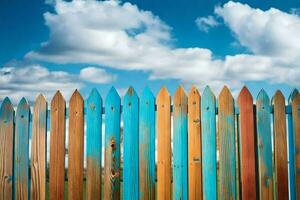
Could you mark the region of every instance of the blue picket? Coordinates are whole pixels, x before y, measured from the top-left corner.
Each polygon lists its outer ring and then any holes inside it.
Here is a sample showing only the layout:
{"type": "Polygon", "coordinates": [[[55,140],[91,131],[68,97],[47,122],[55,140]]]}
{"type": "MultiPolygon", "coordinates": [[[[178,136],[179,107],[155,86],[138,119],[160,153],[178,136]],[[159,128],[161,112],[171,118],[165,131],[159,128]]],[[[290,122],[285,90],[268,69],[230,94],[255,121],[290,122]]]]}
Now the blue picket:
{"type": "MultiPolygon", "coordinates": [[[[295,148],[293,128],[293,124],[292,113],[288,114],[288,151],[289,169],[289,196],[291,200],[295,200],[296,199],[295,192],[296,194],[295,185],[295,148]]],[[[295,96],[299,93],[297,89],[294,89],[291,93],[288,100],[290,106],[295,96]]]]}
{"type": "Polygon", "coordinates": [[[105,107],[105,158],[104,181],[104,199],[120,199],[120,111],[121,107],[120,103],[121,103],[120,97],[114,87],[112,87],[109,92],[106,98],[105,107]]]}
{"type": "Polygon", "coordinates": [[[208,86],[204,90],[201,102],[201,117],[202,127],[201,125],[202,131],[202,164],[203,186],[203,199],[212,200],[217,199],[217,172],[216,149],[216,101],[214,95],[208,86]]]}
{"type": "Polygon", "coordinates": [[[271,127],[271,114],[270,116],[271,110],[270,101],[268,96],[264,90],[261,90],[258,95],[256,101],[257,105],[256,106],[257,140],[258,161],[259,181],[259,193],[260,199],[273,199],[274,194],[273,193],[273,186],[274,188],[273,179],[272,153],[271,127]]]}
{"type": "Polygon", "coordinates": [[[87,118],[86,147],[87,173],[87,199],[101,199],[101,164],[102,156],[101,155],[102,149],[102,100],[100,95],[96,89],[93,89],[90,94],[87,100],[86,110],[87,114],[87,118]]]}
{"type": "Polygon", "coordinates": [[[155,97],[147,86],[143,91],[140,98],[139,111],[139,199],[155,199],[155,97]]]}
{"type": "Polygon", "coordinates": [[[28,172],[29,166],[29,128],[30,108],[28,103],[25,98],[22,98],[18,105],[17,109],[16,118],[15,140],[14,149],[14,199],[29,199],[29,176],[28,172]]]}
{"type": "Polygon", "coordinates": [[[123,104],[123,109],[122,113],[123,121],[123,148],[124,146],[123,153],[124,151],[123,160],[123,200],[130,200],[139,199],[139,170],[138,163],[139,165],[138,156],[139,158],[138,150],[139,148],[138,143],[139,119],[138,121],[139,111],[139,99],[136,93],[131,86],[124,97],[123,104]]]}

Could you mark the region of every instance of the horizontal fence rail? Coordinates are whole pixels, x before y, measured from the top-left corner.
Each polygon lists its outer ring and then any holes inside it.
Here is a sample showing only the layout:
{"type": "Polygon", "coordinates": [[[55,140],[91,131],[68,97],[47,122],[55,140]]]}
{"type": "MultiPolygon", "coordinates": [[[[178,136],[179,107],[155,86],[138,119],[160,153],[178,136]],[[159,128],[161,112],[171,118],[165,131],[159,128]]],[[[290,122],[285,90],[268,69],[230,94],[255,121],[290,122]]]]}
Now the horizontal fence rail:
{"type": "Polygon", "coordinates": [[[193,199],[300,199],[300,94],[296,88],[286,101],[279,89],[271,99],[265,91],[261,90],[255,100],[245,86],[235,100],[226,85],[217,98],[208,86],[201,94],[194,86],[187,95],[181,85],[172,97],[164,86],[155,97],[148,87],[139,96],[131,86],[122,100],[115,88],[111,88],[104,101],[96,89],[93,89],[87,99],[83,99],[78,90],[74,91],[67,109],[65,99],[58,90],[49,104],[42,94],[37,97],[32,109],[25,98],[21,99],[15,111],[8,97],[3,99],[0,111],[0,199],[54,199],[125,199],[193,199]]]}

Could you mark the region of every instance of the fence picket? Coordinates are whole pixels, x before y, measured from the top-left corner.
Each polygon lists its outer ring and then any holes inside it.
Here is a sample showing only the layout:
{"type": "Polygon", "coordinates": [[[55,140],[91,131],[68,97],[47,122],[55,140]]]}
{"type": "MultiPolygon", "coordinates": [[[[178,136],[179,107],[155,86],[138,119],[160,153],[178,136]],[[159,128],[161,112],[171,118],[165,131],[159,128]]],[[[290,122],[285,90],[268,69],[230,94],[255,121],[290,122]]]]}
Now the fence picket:
{"type": "Polygon", "coordinates": [[[275,183],[276,191],[277,198],[280,200],[283,199],[288,199],[288,172],[287,149],[287,145],[286,126],[285,103],[285,99],[282,93],[278,90],[275,94],[273,98],[274,112],[273,125],[274,123],[274,147],[275,175],[276,179],[275,183]]]}
{"type": "Polygon", "coordinates": [[[65,174],[64,169],[65,171],[65,120],[66,104],[64,99],[60,91],[57,91],[51,102],[50,121],[50,156],[49,179],[49,183],[50,187],[49,194],[50,200],[60,200],[64,199],[64,192],[65,174]]]}
{"type": "Polygon", "coordinates": [[[44,96],[41,93],[36,99],[34,106],[33,114],[32,127],[31,157],[31,199],[38,200],[46,200],[46,157],[47,123],[47,103],[44,96]]]}
{"type": "Polygon", "coordinates": [[[199,92],[196,87],[192,87],[188,97],[188,176],[189,200],[202,200],[202,167],[201,146],[201,131],[200,106],[201,98],[199,92]]]}
{"type": "Polygon", "coordinates": [[[76,91],[73,93],[69,102],[69,124],[68,157],[68,199],[70,200],[83,199],[83,178],[84,144],[84,112],[83,114],[84,106],[84,102],[78,90],[74,90],[76,91]]]}
{"type": "Polygon", "coordinates": [[[182,86],[179,86],[175,93],[174,97],[173,128],[174,132],[173,137],[173,199],[184,200],[188,200],[188,173],[187,171],[188,157],[187,150],[188,152],[187,141],[187,109],[188,99],[184,91],[182,86]]]}
{"type": "Polygon", "coordinates": [[[139,111],[139,196],[141,200],[155,200],[155,181],[156,177],[155,176],[155,98],[152,93],[147,86],[143,91],[140,98],[139,111]]]}
{"type": "Polygon", "coordinates": [[[0,166],[0,199],[12,199],[13,191],[13,185],[12,187],[13,181],[12,182],[13,177],[13,147],[14,141],[13,143],[14,135],[14,111],[13,106],[10,101],[7,97],[3,100],[0,110],[0,166]]]}
{"type": "Polygon", "coordinates": [[[100,95],[96,89],[93,89],[90,94],[87,100],[87,121],[86,144],[86,149],[87,171],[87,190],[86,196],[88,200],[94,200],[101,199],[101,176],[102,144],[102,100],[100,95]]]}
{"type": "Polygon", "coordinates": [[[214,95],[208,86],[204,90],[201,101],[201,106],[202,138],[202,164],[203,186],[203,199],[212,200],[217,199],[217,169],[216,146],[216,101],[214,95]]]}
{"type": "Polygon", "coordinates": [[[259,193],[260,199],[273,199],[274,194],[273,193],[273,186],[274,188],[273,179],[272,153],[271,129],[271,123],[270,116],[271,110],[269,97],[264,90],[261,90],[258,95],[256,100],[257,106],[256,104],[256,108],[257,138],[258,160],[259,182],[259,193]]]}
{"type": "MultiPolygon", "coordinates": [[[[292,200],[296,199],[295,193],[296,195],[295,186],[295,147],[295,143],[293,127],[293,121],[292,114],[288,114],[288,148],[289,172],[289,196],[292,200]]],[[[294,89],[291,93],[288,100],[289,104],[290,107],[291,105],[293,100],[298,93],[299,93],[297,89],[294,89]]]]}
{"type": "Polygon", "coordinates": [[[120,102],[120,98],[117,92],[113,86],[106,97],[105,108],[105,157],[104,180],[104,200],[115,199],[120,199],[120,107],[121,109],[120,102]]]}
{"type": "Polygon", "coordinates": [[[300,94],[298,93],[294,98],[292,102],[292,111],[293,125],[293,129],[295,141],[295,148],[294,146],[295,152],[295,179],[296,187],[295,185],[296,193],[295,195],[296,199],[299,199],[300,195],[300,150],[299,152],[300,146],[300,94]]]}
{"type": "Polygon", "coordinates": [[[241,153],[240,151],[241,175],[242,199],[246,200],[257,199],[256,192],[257,188],[256,187],[256,172],[255,151],[254,118],[253,99],[251,94],[247,88],[244,86],[239,95],[238,100],[238,104],[240,112],[239,115],[240,121],[239,119],[240,125],[240,147],[241,153]]]}
{"type": "Polygon", "coordinates": [[[158,157],[157,162],[157,191],[158,189],[157,196],[158,200],[171,199],[171,126],[170,116],[171,108],[170,95],[164,86],[159,92],[156,99],[157,109],[157,119],[156,117],[157,125],[157,153],[158,157]]]}
{"type": "Polygon", "coordinates": [[[139,159],[138,161],[139,156],[138,149],[139,149],[138,144],[138,132],[139,128],[138,123],[139,123],[138,119],[139,113],[139,99],[136,93],[131,86],[124,97],[123,104],[123,125],[124,123],[123,130],[123,145],[124,149],[123,150],[124,154],[123,158],[124,162],[123,167],[123,199],[126,200],[130,200],[139,199],[139,165],[138,167],[139,159]]]}
{"type": "Polygon", "coordinates": [[[18,105],[17,109],[16,118],[15,140],[14,149],[14,199],[29,199],[29,173],[28,175],[29,167],[29,128],[30,108],[28,103],[25,98],[22,98],[18,105]]]}
{"type": "Polygon", "coordinates": [[[235,141],[234,108],[234,101],[229,89],[225,86],[222,90],[219,96],[218,101],[218,121],[219,155],[219,187],[218,185],[219,191],[219,199],[236,199],[236,161],[235,154],[236,156],[235,145],[235,141]]]}

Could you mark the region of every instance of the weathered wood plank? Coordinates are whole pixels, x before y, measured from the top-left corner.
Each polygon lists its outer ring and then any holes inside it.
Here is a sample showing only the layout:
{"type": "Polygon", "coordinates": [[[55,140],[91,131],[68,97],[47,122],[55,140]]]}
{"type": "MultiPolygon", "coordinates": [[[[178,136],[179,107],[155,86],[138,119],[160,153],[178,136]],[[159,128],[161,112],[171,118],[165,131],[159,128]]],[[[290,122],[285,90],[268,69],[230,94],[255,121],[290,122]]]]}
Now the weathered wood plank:
{"type": "Polygon", "coordinates": [[[204,90],[201,101],[201,125],[202,131],[201,129],[202,137],[202,165],[203,187],[203,199],[210,200],[217,199],[217,169],[216,146],[216,101],[214,95],[208,86],[204,90]]]}
{"type": "Polygon", "coordinates": [[[272,151],[271,130],[270,112],[271,110],[269,97],[264,90],[261,90],[257,96],[256,105],[257,138],[258,160],[259,184],[259,193],[260,199],[274,199],[273,188],[274,186],[273,181],[272,151]]]}
{"type": "Polygon", "coordinates": [[[13,193],[12,194],[13,186],[12,188],[13,180],[12,182],[13,174],[13,147],[14,141],[13,143],[14,135],[14,111],[13,106],[10,101],[7,97],[3,100],[0,110],[0,199],[12,199],[13,193]]]}
{"type": "Polygon", "coordinates": [[[200,107],[201,97],[196,87],[192,87],[188,97],[188,180],[189,192],[188,192],[190,200],[202,200],[202,167],[201,144],[201,122],[200,107]]]}
{"type": "Polygon", "coordinates": [[[105,157],[104,180],[104,200],[115,199],[120,199],[120,98],[117,92],[113,86],[106,97],[105,108],[105,157]]]}
{"type": "Polygon", "coordinates": [[[273,123],[274,127],[273,131],[274,133],[274,151],[275,171],[275,175],[276,179],[275,184],[275,189],[277,197],[279,200],[288,199],[289,195],[288,194],[288,170],[287,151],[287,147],[286,124],[285,103],[285,99],[282,93],[278,90],[275,94],[272,101],[274,106],[274,119],[273,123]]]}
{"type": "Polygon", "coordinates": [[[296,199],[299,199],[300,197],[300,94],[298,93],[294,98],[292,102],[292,111],[293,125],[293,129],[295,141],[295,179],[296,187],[295,185],[296,193],[296,199]]]}
{"type": "Polygon", "coordinates": [[[173,128],[174,132],[173,137],[173,199],[184,200],[188,199],[188,174],[187,170],[188,166],[188,157],[187,150],[188,152],[187,141],[187,111],[188,99],[186,95],[182,86],[179,86],[175,93],[174,98],[174,104],[173,121],[174,119],[173,128]]]}
{"type": "Polygon", "coordinates": [[[124,149],[123,150],[124,154],[123,159],[124,160],[123,167],[123,200],[139,200],[139,159],[138,161],[139,155],[138,137],[139,125],[139,118],[138,120],[139,112],[139,99],[136,93],[131,86],[124,97],[123,104],[123,112],[122,110],[123,118],[123,144],[124,149]]]}
{"type": "Polygon", "coordinates": [[[139,198],[142,200],[155,200],[155,178],[156,180],[155,173],[155,98],[152,93],[147,86],[143,91],[140,98],[139,111],[139,198]]]}
{"type": "Polygon", "coordinates": [[[96,89],[93,89],[90,94],[87,100],[87,120],[86,145],[87,173],[87,191],[86,195],[88,200],[94,200],[101,199],[101,167],[102,153],[101,155],[102,149],[102,100],[100,95],[96,89]]]}
{"type": "Polygon", "coordinates": [[[47,103],[44,96],[40,94],[36,99],[33,110],[32,131],[31,154],[31,199],[38,200],[45,200],[46,198],[46,155],[47,147],[46,149],[47,131],[47,103]]]}
{"type": "Polygon", "coordinates": [[[244,86],[239,95],[238,100],[238,104],[240,112],[239,114],[240,130],[240,160],[241,168],[240,172],[241,176],[241,185],[242,199],[247,200],[257,199],[256,192],[256,173],[255,150],[255,146],[254,123],[254,118],[253,99],[251,94],[247,88],[244,86]]]}
{"type": "MultiPolygon", "coordinates": [[[[295,194],[296,194],[295,187],[295,146],[293,126],[293,121],[292,114],[288,114],[288,148],[289,172],[289,196],[292,200],[296,199],[295,194]]],[[[290,107],[291,105],[293,100],[298,93],[299,93],[297,89],[294,89],[291,93],[288,100],[290,107]]]]}
{"type": "Polygon", "coordinates": [[[157,162],[157,196],[158,200],[171,199],[171,127],[170,114],[171,116],[170,96],[166,88],[164,86],[159,92],[156,99],[157,109],[157,157],[158,155],[157,162]]]}
{"type": "Polygon", "coordinates": [[[65,175],[64,171],[65,167],[65,120],[66,105],[65,101],[63,97],[59,91],[57,91],[51,102],[50,121],[50,156],[49,179],[49,194],[50,200],[60,200],[64,199],[64,187],[65,175]]]}
{"type": "Polygon", "coordinates": [[[218,187],[219,191],[218,196],[219,194],[219,199],[236,199],[236,159],[235,157],[236,153],[235,148],[235,136],[234,113],[234,100],[228,88],[225,86],[222,90],[219,96],[218,101],[218,125],[219,147],[219,183],[218,187]]]}
{"type": "Polygon", "coordinates": [[[75,90],[71,97],[69,104],[69,129],[68,152],[68,199],[70,200],[83,199],[83,177],[84,141],[84,101],[80,94],[78,90],[75,90]]]}
{"type": "Polygon", "coordinates": [[[30,112],[30,108],[28,103],[25,98],[22,98],[18,105],[17,109],[16,118],[15,140],[14,151],[14,199],[29,199],[29,172],[28,174],[29,168],[29,128],[30,112]]]}

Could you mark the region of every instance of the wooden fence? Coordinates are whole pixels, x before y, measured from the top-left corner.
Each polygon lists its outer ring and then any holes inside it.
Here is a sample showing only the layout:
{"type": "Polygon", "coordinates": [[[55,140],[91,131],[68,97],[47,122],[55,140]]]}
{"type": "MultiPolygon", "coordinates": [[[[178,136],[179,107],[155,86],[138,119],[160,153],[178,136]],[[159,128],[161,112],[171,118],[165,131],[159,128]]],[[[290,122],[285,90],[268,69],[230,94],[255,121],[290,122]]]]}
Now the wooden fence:
{"type": "Polygon", "coordinates": [[[285,99],[281,92],[277,91],[271,101],[264,90],[259,93],[254,104],[252,96],[246,87],[241,90],[236,103],[228,88],[224,87],[217,100],[208,86],[201,96],[194,86],[187,96],[180,86],[174,96],[172,106],[170,96],[166,88],[162,88],[156,98],[147,87],[139,98],[133,88],[129,88],[122,101],[114,88],[110,89],[104,104],[99,93],[94,89],[85,101],[76,89],[70,99],[68,110],[61,92],[57,92],[51,101],[50,111],[43,95],[37,97],[31,115],[29,103],[23,98],[18,105],[15,114],[13,106],[8,98],[3,99],[0,112],[0,199],[65,199],[116,199],[209,199],[300,199],[300,95],[296,89],[291,94],[286,105],[285,99]],[[48,128],[50,132],[50,147],[47,147],[47,138],[48,128]],[[50,163],[47,162],[47,148],[50,149],[50,163]],[[102,133],[102,124],[105,124],[105,133],[102,133]],[[68,121],[68,135],[65,127],[68,121]],[[85,141],[87,150],[83,150],[85,141]],[[103,158],[105,167],[101,167],[103,158]],[[104,148],[104,159],[102,152],[104,148]]]}

